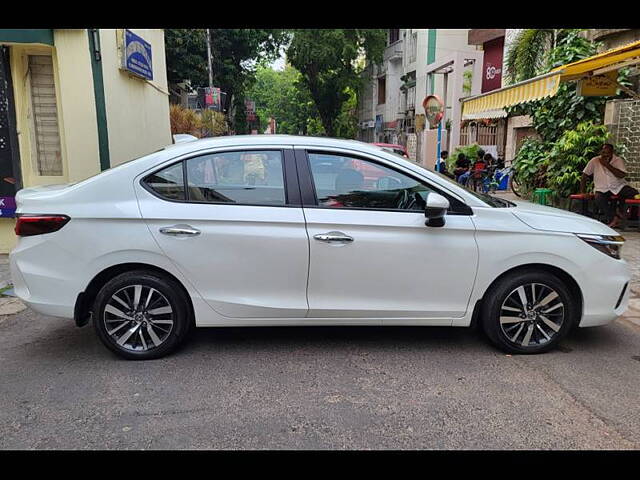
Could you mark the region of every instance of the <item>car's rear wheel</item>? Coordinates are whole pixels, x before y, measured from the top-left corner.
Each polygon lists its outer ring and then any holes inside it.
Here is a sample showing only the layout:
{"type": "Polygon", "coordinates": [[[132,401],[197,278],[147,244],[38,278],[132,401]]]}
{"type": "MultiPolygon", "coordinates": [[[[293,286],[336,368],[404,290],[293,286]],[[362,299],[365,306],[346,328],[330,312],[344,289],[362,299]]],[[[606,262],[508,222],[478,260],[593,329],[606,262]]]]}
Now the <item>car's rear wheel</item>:
{"type": "Polygon", "coordinates": [[[487,292],[483,306],[483,326],[485,332],[494,345],[506,352],[523,354],[542,353],[555,347],[566,335],[574,324],[578,314],[575,300],[566,284],[557,276],[545,271],[525,270],[505,276],[487,292]]]}
{"type": "Polygon", "coordinates": [[[191,325],[190,311],[187,299],[181,287],[172,279],[157,273],[148,271],[133,271],[118,275],[105,284],[97,295],[94,305],[94,323],[98,336],[105,346],[123,358],[132,359],[150,359],[162,357],[177,348],[187,335],[191,325]]]}

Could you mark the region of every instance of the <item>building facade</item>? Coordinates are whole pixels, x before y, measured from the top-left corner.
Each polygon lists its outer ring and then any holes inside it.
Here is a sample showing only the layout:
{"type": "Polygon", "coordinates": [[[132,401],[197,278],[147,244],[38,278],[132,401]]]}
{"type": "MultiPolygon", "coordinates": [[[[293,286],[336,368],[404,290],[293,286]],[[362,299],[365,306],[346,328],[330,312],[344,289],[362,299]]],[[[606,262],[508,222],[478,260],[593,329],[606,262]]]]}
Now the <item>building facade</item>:
{"type": "MultiPolygon", "coordinates": [[[[448,139],[446,126],[455,113],[455,103],[462,94],[464,70],[473,70],[472,62],[467,65],[460,65],[455,77],[434,73],[434,66],[456,57],[475,59],[476,48],[467,43],[468,29],[389,29],[382,65],[367,65],[362,75],[362,85],[358,95],[359,139],[363,141],[401,144],[407,147],[411,158],[422,162],[427,154],[426,143],[433,144],[424,138],[429,128],[422,103],[427,95],[436,94],[445,102],[445,115],[442,122],[441,149],[445,149],[448,139]]],[[[430,151],[429,156],[435,160],[435,153],[430,151]]],[[[471,81],[479,82],[477,74],[476,79],[471,81]]]]}
{"type": "Polygon", "coordinates": [[[15,244],[13,209],[15,192],[21,188],[49,184],[59,184],[79,181],[110,167],[151,152],[171,143],[163,29],[104,29],[0,30],[0,167],[1,171],[0,188],[1,211],[0,226],[0,252],[7,253],[15,244]]]}
{"type": "MultiPolygon", "coordinates": [[[[480,93],[486,93],[501,88],[503,84],[505,39],[506,29],[470,29],[468,36],[468,43],[475,46],[482,54],[482,63],[480,84],[480,93]]],[[[496,158],[505,158],[505,153],[507,130],[506,112],[500,111],[488,118],[463,118],[460,126],[459,145],[477,144],[496,158]]]]}

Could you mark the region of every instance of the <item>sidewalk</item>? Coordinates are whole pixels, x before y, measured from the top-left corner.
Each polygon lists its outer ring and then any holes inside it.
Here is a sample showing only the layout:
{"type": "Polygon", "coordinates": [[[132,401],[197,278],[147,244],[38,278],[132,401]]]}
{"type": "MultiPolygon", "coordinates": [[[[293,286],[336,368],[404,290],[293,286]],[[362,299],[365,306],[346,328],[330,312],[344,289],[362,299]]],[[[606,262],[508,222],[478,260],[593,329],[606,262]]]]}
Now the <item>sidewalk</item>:
{"type": "Polygon", "coordinates": [[[0,254],[0,322],[3,320],[5,315],[15,314],[25,309],[26,307],[19,299],[13,296],[8,296],[4,294],[5,291],[10,290],[12,286],[12,282],[10,274],[8,256],[7,254],[0,254]]]}
{"type": "Polygon", "coordinates": [[[12,284],[9,268],[8,254],[0,254],[0,291],[8,286],[12,284]]]}

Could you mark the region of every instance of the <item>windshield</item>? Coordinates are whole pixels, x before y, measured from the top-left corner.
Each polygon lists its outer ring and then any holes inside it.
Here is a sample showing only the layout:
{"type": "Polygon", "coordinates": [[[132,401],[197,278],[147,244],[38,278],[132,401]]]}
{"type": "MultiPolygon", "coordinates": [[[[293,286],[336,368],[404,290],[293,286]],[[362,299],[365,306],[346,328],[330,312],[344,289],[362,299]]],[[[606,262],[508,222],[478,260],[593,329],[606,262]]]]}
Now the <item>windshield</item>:
{"type": "Polygon", "coordinates": [[[409,161],[413,164],[429,172],[437,175],[438,177],[463,189],[483,202],[494,208],[500,208],[515,207],[516,204],[508,200],[498,197],[474,191],[459,183],[447,176],[438,172],[429,170],[421,164],[415,161],[393,152],[389,152],[403,159],[409,161]]]}

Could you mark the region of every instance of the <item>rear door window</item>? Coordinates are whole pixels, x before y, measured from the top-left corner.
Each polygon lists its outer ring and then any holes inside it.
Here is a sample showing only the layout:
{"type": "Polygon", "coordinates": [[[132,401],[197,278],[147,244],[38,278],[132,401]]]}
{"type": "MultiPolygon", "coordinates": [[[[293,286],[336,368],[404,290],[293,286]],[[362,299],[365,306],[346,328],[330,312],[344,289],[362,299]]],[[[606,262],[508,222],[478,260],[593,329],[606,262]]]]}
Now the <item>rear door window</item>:
{"type": "Polygon", "coordinates": [[[284,176],[283,157],[281,150],[261,150],[259,151],[239,151],[208,154],[190,158],[167,167],[146,177],[143,183],[160,197],[170,200],[185,200],[191,202],[278,206],[287,204],[284,176]]]}
{"type": "Polygon", "coordinates": [[[283,166],[283,160],[281,151],[238,151],[204,155],[186,160],[188,200],[201,202],[246,204],[255,205],[286,205],[283,166]]]}

